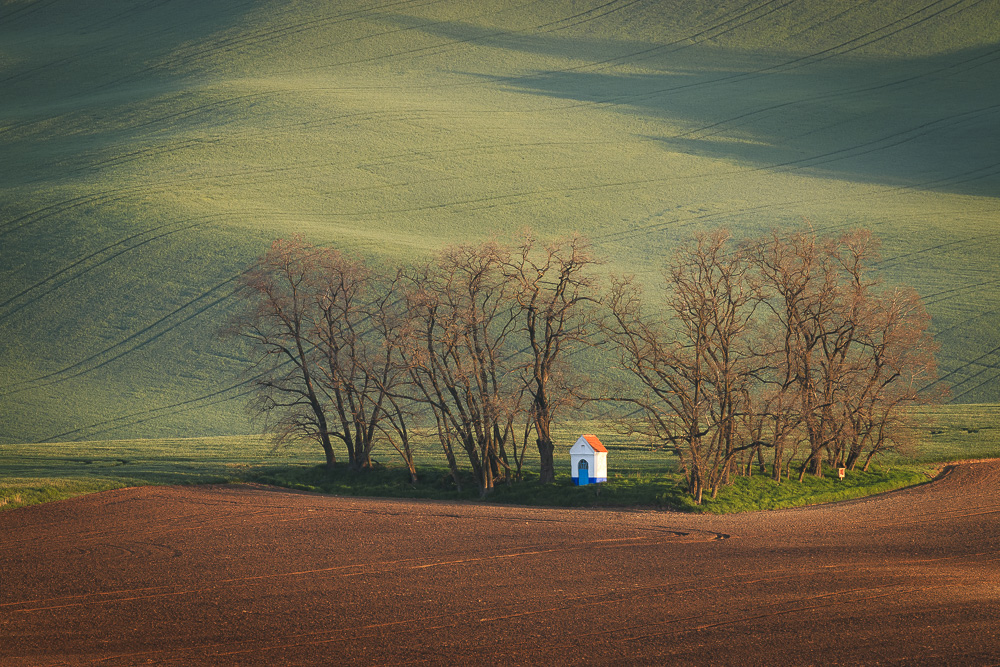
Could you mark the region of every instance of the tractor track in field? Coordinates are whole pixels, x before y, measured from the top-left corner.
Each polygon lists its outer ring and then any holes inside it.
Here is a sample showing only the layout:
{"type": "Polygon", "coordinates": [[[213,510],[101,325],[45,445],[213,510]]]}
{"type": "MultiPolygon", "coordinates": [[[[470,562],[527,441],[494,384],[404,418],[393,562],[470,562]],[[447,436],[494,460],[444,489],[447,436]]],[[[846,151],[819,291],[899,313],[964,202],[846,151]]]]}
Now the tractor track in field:
{"type": "Polygon", "coordinates": [[[0,20],[9,25],[17,22],[25,18],[30,16],[36,12],[52,5],[61,0],[34,0],[32,1],[23,3],[4,13],[0,14],[0,20]]]}
{"type": "Polygon", "coordinates": [[[170,59],[157,62],[157,67],[175,68],[182,66],[192,66],[211,58],[238,50],[263,44],[303,33],[376,16],[385,11],[394,9],[419,8],[439,4],[443,0],[398,0],[313,19],[245,32],[218,40],[200,44],[192,49],[179,51],[171,55],[170,59]]]}
{"type": "Polygon", "coordinates": [[[750,170],[751,171],[761,170],[780,173],[786,171],[811,168],[819,165],[887,150],[968,120],[978,120],[980,116],[984,116],[1000,112],[1000,104],[994,104],[989,106],[957,113],[909,127],[875,139],[808,157],[750,170]]]}
{"type": "MultiPolygon", "coordinates": [[[[763,167],[765,169],[777,169],[787,167],[795,168],[799,166],[810,167],[828,162],[831,160],[842,159],[846,157],[852,157],[882,150],[905,142],[924,135],[916,131],[922,128],[916,127],[893,135],[855,146],[841,149],[829,153],[817,155],[785,163],[763,167]],[[867,146],[870,146],[869,150],[858,150],[867,146]],[[893,143],[888,140],[896,138],[893,143]],[[907,134],[908,132],[910,136],[902,136],[907,134]],[[821,158],[829,158],[824,160],[821,158]]],[[[939,129],[935,124],[942,123],[950,119],[939,119],[940,120],[929,122],[923,134],[939,129]]],[[[910,18],[937,4],[943,0],[938,0],[938,2],[932,3],[905,18],[910,18]]],[[[972,112],[967,112],[963,114],[957,114],[950,118],[952,119],[974,113],[972,112]]],[[[699,130],[694,130],[688,133],[684,133],[680,136],[699,132],[705,128],[699,130]]],[[[876,33],[885,28],[884,27],[871,31],[868,34],[876,33]]],[[[813,56],[804,56],[796,60],[808,59],[813,56]]],[[[892,25],[904,19],[899,19],[891,24],[892,25]]],[[[734,119],[730,119],[730,121],[719,121],[722,123],[727,123],[734,119]]],[[[785,65],[776,65],[775,67],[782,67],[785,65]]],[[[512,195],[519,198],[522,195],[512,195]]],[[[797,61],[789,61],[790,64],[797,61]]],[[[748,113],[760,113],[758,111],[748,113]]],[[[892,83],[883,85],[894,85],[892,83]]],[[[837,47],[830,47],[835,50],[837,47]]],[[[245,97],[255,97],[253,96],[242,96],[245,97]]],[[[158,121],[148,121],[154,123],[158,121]]],[[[397,213],[403,211],[393,211],[397,213]]],[[[796,101],[795,104],[802,102],[796,101]]],[[[930,17],[924,17],[925,20],[930,17]]],[[[697,86],[702,84],[693,84],[697,86]]],[[[742,74],[737,76],[744,76],[742,74]]]]}
{"type": "Polygon", "coordinates": [[[47,435],[37,442],[47,442],[88,438],[111,432],[116,429],[132,427],[159,419],[238,400],[257,392],[255,388],[245,388],[257,378],[252,377],[247,379],[189,399],[153,408],[133,412],[89,424],[59,433],[47,435]],[[236,393],[231,393],[237,390],[241,390],[236,393]]]}
{"type": "Polygon", "coordinates": [[[41,376],[16,383],[1,395],[15,394],[28,388],[42,387],[75,378],[111,363],[147,345],[183,324],[231,298],[238,290],[234,288],[221,292],[221,296],[215,293],[233,284],[238,276],[232,276],[205,291],[123,339],[81,360],[41,376]],[[211,296],[212,300],[207,303],[198,303],[208,300],[211,296]],[[183,313],[183,317],[177,318],[183,313]]]}
{"type": "MultiPolygon", "coordinates": [[[[124,349],[111,358],[104,358],[107,354],[128,343],[141,334],[148,332],[217,289],[237,280],[238,275],[234,275],[142,330],[80,361],[56,371],[6,387],[1,397],[55,384],[81,376],[122,358],[175,329],[181,324],[200,316],[212,308],[232,298],[239,290],[235,289],[195,312],[161,330],[130,348],[124,349]],[[71,375],[64,375],[70,371],[77,371],[71,375]]],[[[220,389],[216,389],[182,401],[136,411],[80,426],[70,430],[44,437],[39,442],[62,440],[68,438],[93,437],[116,428],[129,427],[196,409],[233,401],[247,397],[256,391],[254,387],[246,388],[265,374],[261,373],[243,378],[220,389]]],[[[283,367],[291,363],[286,361],[279,366],[283,367]]]]}
{"type": "MultiPolygon", "coordinates": [[[[684,89],[731,82],[822,61],[864,47],[935,18],[953,9],[959,12],[991,0],[956,0],[942,8],[936,8],[946,0],[934,1],[904,16],[836,45],[762,68],[710,80],[666,88],[657,91],[618,96],[545,110],[557,112],[576,106],[618,104],[624,101],[656,96],[684,89]]],[[[128,76],[132,78],[155,70],[175,68],[232,48],[242,47],[321,27],[331,22],[351,21],[361,16],[377,15],[386,8],[413,4],[414,0],[403,0],[292,24],[224,39],[221,43],[198,46],[194,52],[175,54],[172,59],[128,76]]],[[[747,26],[769,14],[794,4],[794,0],[787,0],[775,7],[771,7],[777,0],[769,0],[761,4],[749,3],[730,11],[731,16],[721,16],[718,23],[703,28],[670,42],[608,60],[543,72],[545,75],[598,67],[613,62],[626,62],[637,55],[670,52],[697,44],[700,40],[717,38],[723,34],[747,26]],[[764,14],[756,13],[764,8],[764,14]]],[[[499,30],[489,35],[459,40],[454,40],[397,53],[383,54],[364,59],[318,65],[313,67],[326,69],[377,61],[447,48],[512,33],[508,30],[499,30]]],[[[635,3],[631,2],[613,8],[614,2],[609,2],[569,17],[517,31],[531,34],[563,29],[577,24],[561,25],[566,21],[610,7],[607,12],[596,15],[596,19],[635,3]]],[[[512,82],[538,75],[528,74],[511,77],[501,77],[499,81],[512,82]]],[[[454,21],[437,21],[425,25],[403,28],[407,30],[425,28],[429,25],[450,23],[454,21]]],[[[103,87],[123,84],[124,80],[105,83],[103,87]]],[[[459,86],[478,85],[472,82],[453,84],[459,86]]],[[[283,71],[288,74],[313,68],[283,71]]],[[[375,35],[358,38],[367,40],[379,36],[375,35]]],[[[420,4],[436,4],[437,0],[420,4]]],[[[538,4],[537,0],[526,5],[538,4]]]]}
{"type": "MultiPolygon", "coordinates": [[[[679,217],[650,224],[640,224],[627,229],[593,235],[594,241],[605,242],[619,241],[659,232],[669,228],[697,223],[716,222],[769,210],[781,210],[809,203],[827,203],[841,201],[840,195],[822,198],[812,197],[766,203],[737,209],[729,209],[685,217],[679,217]]],[[[959,175],[897,186],[885,186],[857,196],[860,200],[899,194],[910,194],[916,191],[937,187],[955,182],[954,179],[968,177],[968,180],[976,180],[1000,174],[1000,162],[992,165],[977,168],[959,175]]],[[[704,178],[708,179],[741,173],[764,172],[772,171],[771,165],[749,169],[739,169],[728,172],[698,174],[668,178],[660,178],[613,185],[626,185],[649,182],[669,182],[704,178]]],[[[673,208],[650,215],[643,222],[661,217],[673,208]]],[[[971,289],[978,285],[964,285],[948,291],[971,289]]],[[[818,232],[830,231],[838,225],[814,229],[818,232]]],[[[804,169],[809,167],[796,167],[804,169]]],[[[815,158],[803,158],[807,160],[815,158]]]]}
{"type": "Polygon", "coordinates": [[[931,483],[870,498],[829,505],[728,516],[693,515],[645,510],[570,510],[460,503],[340,498],[247,485],[219,487],[146,487],[119,490],[0,513],[0,568],[9,583],[0,589],[0,661],[6,665],[167,663],[292,665],[321,663],[336,655],[338,664],[666,664],[804,664],[823,656],[847,664],[984,663],[1000,651],[1000,509],[992,492],[1000,481],[1000,460],[954,464],[931,483]]]}
{"type": "MultiPolygon", "coordinates": [[[[905,17],[898,19],[890,23],[870,31],[863,36],[847,41],[840,45],[823,50],[812,54],[787,61],[786,62],[751,72],[741,73],[730,76],[743,77],[749,75],[753,75],[785,67],[802,62],[810,62],[820,55],[828,55],[829,52],[837,52],[846,45],[850,44],[859,39],[865,38],[880,33],[889,27],[895,26],[899,22],[906,24],[896,31],[912,27],[913,23],[906,23],[906,21],[915,17],[943,2],[945,0],[937,0],[913,12],[905,17]]],[[[830,154],[820,154],[812,157],[772,166],[769,168],[775,168],[791,166],[830,156],[830,154]]],[[[855,151],[856,154],[864,154],[867,152],[873,152],[881,148],[877,143],[886,141],[889,138],[884,138],[871,142],[873,146],[872,150],[859,153],[856,152],[859,146],[845,148],[834,152],[841,153],[855,151]]],[[[582,104],[598,104],[617,103],[623,100],[635,98],[637,96],[620,96],[612,99],[593,102],[587,102],[582,104]]],[[[928,20],[940,13],[956,6],[967,0],[957,0],[957,1],[929,16],[923,16],[918,22],[928,20]]],[[[686,136],[689,134],[695,134],[715,125],[732,122],[735,119],[730,119],[725,121],[720,121],[711,125],[679,135],[677,136],[686,136]]],[[[675,87],[659,91],[640,94],[639,97],[662,94],[664,92],[672,92],[679,89],[675,87]]],[[[615,3],[606,3],[606,4],[582,13],[587,14],[612,5],[615,3]]],[[[753,7],[736,18],[741,18],[746,14],[754,11],[760,7],[753,7]]],[[[691,85],[700,86],[706,84],[716,82],[720,80],[714,80],[709,82],[699,82],[691,85]]],[[[365,9],[347,13],[351,15],[369,10],[365,9]]],[[[548,109],[544,111],[558,111],[563,110],[564,106],[557,109],[548,109]]],[[[730,20],[737,20],[735,19],[728,19],[717,26],[725,25],[730,20]]],[[[302,25],[312,24],[317,21],[321,21],[320,18],[302,25]]],[[[800,100],[786,104],[798,104],[805,100],[800,100]]],[[[750,114],[760,113],[763,110],[756,110],[758,111],[748,112],[750,114]]],[[[751,5],[747,5],[735,11],[741,11],[751,5]]],[[[256,97],[256,95],[249,95],[247,96],[242,96],[243,98],[256,97]]],[[[905,142],[908,139],[904,138],[897,143],[905,142]]],[[[693,37],[685,37],[684,40],[689,40],[693,37]]],[[[514,77],[509,80],[515,80],[520,77],[514,77]]],[[[154,124],[159,121],[148,121],[154,124]]],[[[769,1],[762,6],[771,4],[769,1]]],[[[976,4],[986,0],[979,0],[976,4]]],[[[768,11],[775,11],[773,7],[768,11]]],[[[814,166],[814,164],[809,164],[805,166],[814,166]]],[[[715,27],[707,29],[711,31],[715,27]]],[[[930,131],[937,128],[932,128],[927,131],[930,131]]],[[[892,83],[883,85],[894,85],[892,83]]],[[[696,36],[702,33],[695,33],[696,36]]],[[[822,161],[816,164],[824,163],[822,161]]],[[[233,98],[234,100],[241,98],[233,98]]],[[[743,117],[739,115],[737,118],[743,117]]],[[[871,42],[864,42],[866,44],[871,42]]]]}
{"type": "Polygon", "coordinates": [[[160,240],[177,233],[201,226],[210,221],[228,216],[209,215],[199,218],[187,219],[161,224],[131,235],[76,259],[62,268],[16,293],[0,303],[0,322],[5,321],[21,310],[31,305],[40,299],[109,262],[154,241],[160,240]],[[30,294],[32,298],[23,300],[20,304],[11,305],[30,294]],[[71,275],[63,275],[73,271],[71,275]]]}
{"type": "MultiPolygon", "coordinates": [[[[61,173],[72,177],[124,173],[144,161],[215,146],[234,148],[257,131],[242,122],[275,116],[267,131],[306,131],[352,120],[445,124],[455,111],[426,108],[344,113],[315,120],[281,122],[280,89],[228,96],[223,88],[174,89],[196,83],[212,60],[289,40],[317,37],[319,49],[337,49],[356,42],[369,42],[341,62],[319,58],[316,64],[287,71],[291,74],[319,69],[343,74],[359,63],[388,63],[405,67],[424,58],[481,46],[518,49],[518,39],[554,35],[576,36],[575,29],[614,20],[614,14],[642,7],[642,0],[595,0],[574,4],[571,12],[532,22],[531,8],[544,2],[515,2],[491,12],[511,17],[507,30],[497,29],[481,8],[471,6],[441,21],[432,10],[439,0],[380,0],[331,11],[325,8],[301,21],[301,15],[274,8],[252,20],[223,26],[204,39],[161,49],[174,25],[154,26],[155,49],[112,81],[101,80],[84,92],[74,89],[66,99],[109,92],[131,96],[130,85],[152,75],[174,77],[141,115],[123,118],[122,129],[135,133],[140,142],[117,142],[103,150],[66,156],[80,161],[61,173]],[[394,42],[395,50],[380,50],[376,40],[407,31],[424,31],[419,40],[394,42]],[[176,110],[169,105],[189,97],[192,108],[176,110]],[[209,136],[183,134],[184,127],[209,136]],[[207,102],[206,97],[219,94],[224,97],[207,102]]],[[[997,107],[988,97],[974,110],[965,102],[955,111],[941,107],[939,117],[913,119],[911,124],[871,139],[845,147],[842,139],[807,157],[710,173],[645,178],[609,177],[604,171],[578,185],[561,187],[558,179],[542,181],[557,187],[533,188],[530,181],[485,188],[470,185],[460,196],[434,186],[450,179],[401,179],[368,187],[339,189],[334,194],[370,191],[386,194],[385,203],[355,197],[353,210],[295,214],[302,218],[365,221],[375,216],[444,213],[467,215],[504,208],[526,210],[560,196],[599,191],[618,194],[636,186],[654,188],[674,182],[734,178],[749,173],[804,173],[840,161],[882,154],[894,157],[893,149],[941,132],[996,121],[997,107]],[[408,197],[407,189],[421,189],[435,196],[408,197]]],[[[500,113],[553,117],[570,109],[637,104],[679,92],[741,84],[819,64],[979,7],[995,0],[924,0],[890,16],[807,53],[795,53],[719,77],[706,73],[690,83],[615,95],[579,100],[571,103],[533,104],[497,111],[484,107],[459,112],[466,115],[500,113]]],[[[35,223],[70,220],[77,212],[155,197],[180,185],[208,183],[221,187],[251,188],[275,175],[353,166],[348,157],[337,155],[335,161],[319,160],[238,168],[223,174],[185,176],[168,172],[141,183],[133,176],[121,188],[95,178],[95,191],[85,192],[74,183],[63,195],[34,201],[35,209],[0,222],[0,238],[6,243],[35,223]]],[[[626,42],[591,59],[584,52],[572,66],[509,76],[486,76],[433,86],[394,86],[419,91],[508,84],[516,92],[518,82],[551,75],[604,70],[646,62],[701,45],[726,44],[726,37],[764,25],[794,8],[797,0],[751,0],[671,35],[662,43],[626,42]]],[[[130,251],[198,226],[185,219],[136,234],[124,229],[119,239],[31,281],[0,302],[0,322],[8,321],[35,303],[100,267],[128,261],[130,251]]],[[[713,121],[702,116],[698,125],[671,138],[708,139],[795,108],[845,96],[860,98],[880,90],[906,88],[934,76],[950,76],[995,62],[1000,52],[995,49],[891,80],[825,95],[794,96],[713,121]]],[[[20,392],[38,382],[48,384],[73,379],[122,359],[185,322],[206,313],[202,296],[99,351],[86,350],[85,359],[0,390],[2,395],[20,392]]],[[[683,226],[734,221],[741,217],[835,201],[837,197],[809,196],[753,206],[752,199],[739,208],[688,214],[666,209],[630,227],[594,237],[600,243],[637,242],[644,237],[683,226]]],[[[485,149],[498,158],[528,146],[548,145],[539,143],[475,145],[374,156],[365,163],[399,167],[447,156],[482,155],[485,149]]],[[[65,435],[136,419],[143,421],[189,409],[203,401],[220,402],[249,394],[244,381],[185,401],[131,413],[67,431],[65,435]]],[[[1000,172],[1000,163],[973,165],[961,173],[935,174],[921,183],[875,189],[863,197],[880,197],[995,179],[1000,172]]],[[[61,117],[73,123],[73,131],[85,131],[88,115],[77,111],[42,119],[28,116],[50,114],[29,107],[12,110],[17,120],[0,128],[0,134],[21,141],[44,136],[46,122],[61,117]]],[[[999,347],[949,370],[948,377],[963,379],[956,387],[959,398],[997,380],[989,374],[998,367],[984,363],[999,347]]],[[[852,14],[870,3],[853,1],[806,12],[795,29],[802,35],[827,23],[856,19],[852,14]]],[[[80,25],[83,31],[99,31],[125,24],[138,14],[163,8],[163,3],[151,0],[80,25]]],[[[57,0],[34,0],[0,10],[0,21],[37,20],[37,12],[49,11],[57,0]]],[[[1000,281],[968,279],[961,285],[926,296],[932,305],[1000,281]]],[[[4,82],[21,83],[67,64],[54,53],[52,62],[19,72],[4,82]]],[[[97,57],[115,46],[86,44],[81,57],[97,57]]],[[[961,250],[961,245],[941,244],[918,252],[939,253],[961,250]]],[[[44,186],[43,178],[21,185],[44,186]]]]}

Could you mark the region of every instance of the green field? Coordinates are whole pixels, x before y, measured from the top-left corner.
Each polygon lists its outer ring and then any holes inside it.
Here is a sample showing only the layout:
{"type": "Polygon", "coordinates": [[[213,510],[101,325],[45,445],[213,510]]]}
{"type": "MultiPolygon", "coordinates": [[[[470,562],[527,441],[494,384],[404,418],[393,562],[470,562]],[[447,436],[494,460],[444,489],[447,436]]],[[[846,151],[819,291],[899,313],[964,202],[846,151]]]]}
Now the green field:
{"type": "MultiPolygon", "coordinates": [[[[850,472],[842,483],[831,472],[822,480],[807,476],[802,485],[794,479],[777,484],[763,475],[735,479],[734,486],[721,489],[719,497],[698,508],[683,491],[675,457],[644,442],[612,434],[597,422],[566,423],[555,433],[557,481],[554,485],[531,484],[538,471],[537,454],[529,450],[525,468],[526,484],[499,485],[490,501],[563,506],[647,506],[715,512],[749,511],[835,501],[864,496],[927,481],[948,461],[1000,457],[1000,405],[952,405],[912,412],[915,440],[912,451],[879,457],[868,473],[850,472]],[[586,487],[571,486],[568,448],[582,432],[597,432],[609,450],[608,483],[586,487]]],[[[375,450],[376,469],[356,474],[340,467],[331,473],[323,468],[319,445],[303,445],[276,449],[259,437],[229,437],[24,444],[0,444],[0,511],[93,492],[138,485],[193,484],[252,482],[332,494],[476,501],[479,493],[470,475],[461,493],[454,486],[439,446],[431,436],[421,439],[414,453],[420,482],[411,486],[406,468],[391,450],[375,450]]]]}
{"type": "Polygon", "coordinates": [[[0,443],[233,435],[254,432],[242,409],[248,378],[242,353],[215,335],[233,306],[233,277],[276,236],[300,232],[310,240],[399,261],[423,256],[447,243],[531,226],[545,235],[578,231],[592,238],[611,271],[630,271],[653,280],[663,255],[697,229],[726,226],[741,234],[807,225],[825,232],[865,225],[883,239],[885,276],[911,284],[926,298],[940,343],[942,373],[956,403],[1000,401],[1000,230],[1000,0],[893,1],[753,0],[378,0],[228,1],[0,0],[0,412],[0,443]]]}

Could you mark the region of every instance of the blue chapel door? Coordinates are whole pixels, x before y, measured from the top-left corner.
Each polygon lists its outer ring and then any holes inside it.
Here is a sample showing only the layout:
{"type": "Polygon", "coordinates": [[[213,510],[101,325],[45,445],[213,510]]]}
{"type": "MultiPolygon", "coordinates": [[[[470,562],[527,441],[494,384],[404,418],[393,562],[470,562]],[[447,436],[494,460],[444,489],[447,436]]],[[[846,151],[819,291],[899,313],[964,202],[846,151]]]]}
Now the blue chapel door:
{"type": "Polygon", "coordinates": [[[578,466],[578,485],[589,485],[589,466],[587,461],[580,459],[578,466]]]}

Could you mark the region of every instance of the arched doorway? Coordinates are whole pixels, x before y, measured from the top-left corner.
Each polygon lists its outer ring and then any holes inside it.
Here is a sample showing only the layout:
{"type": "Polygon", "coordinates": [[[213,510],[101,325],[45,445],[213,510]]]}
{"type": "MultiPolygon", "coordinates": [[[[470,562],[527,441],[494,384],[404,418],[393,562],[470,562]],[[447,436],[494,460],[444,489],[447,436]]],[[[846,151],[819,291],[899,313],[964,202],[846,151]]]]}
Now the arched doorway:
{"type": "Polygon", "coordinates": [[[589,484],[589,465],[587,461],[581,458],[578,465],[578,485],[585,485],[589,484]]]}

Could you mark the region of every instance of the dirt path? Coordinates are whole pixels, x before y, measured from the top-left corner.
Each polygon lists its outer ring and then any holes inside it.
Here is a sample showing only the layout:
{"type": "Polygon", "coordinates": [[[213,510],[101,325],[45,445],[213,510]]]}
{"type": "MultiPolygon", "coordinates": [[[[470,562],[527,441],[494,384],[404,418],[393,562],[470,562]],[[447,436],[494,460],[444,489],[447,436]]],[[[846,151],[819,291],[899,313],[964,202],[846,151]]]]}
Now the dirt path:
{"type": "Polygon", "coordinates": [[[956,466],[934,484],[840,505],[722,517],[703,517],[669,513],[560,510],[334,498],[252,487],[129,488],[0,514],[0,665],[129,664],[532,664],[609,663],[632,664],[829,664],[996,663],[1000,655],[1000,461],[956,466]]]}

